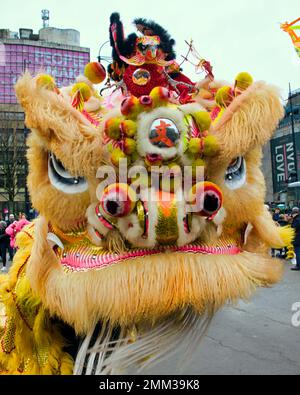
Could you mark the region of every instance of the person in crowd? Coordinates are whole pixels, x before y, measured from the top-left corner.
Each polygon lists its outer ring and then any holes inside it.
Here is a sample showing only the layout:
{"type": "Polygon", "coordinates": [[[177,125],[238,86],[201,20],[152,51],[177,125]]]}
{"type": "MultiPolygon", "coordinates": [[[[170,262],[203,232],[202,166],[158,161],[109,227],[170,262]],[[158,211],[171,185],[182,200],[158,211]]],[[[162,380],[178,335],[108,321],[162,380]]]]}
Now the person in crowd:
{"type": "MultiPolygon", "coordinates": [[[[5,223],[7,223],[7,227],[11,225],[16,221],[15,216],[14,214],[10,214],[7,222],[5,223]]],[[[9,258],[11,262],[13,259],[14,253],[14,249],[9,245],[8,250],[9,254],[9,258]]]]}
{"type": "Polygon", "coordinates": [[[280,216],[281,214],[281,210],[278,208],[276,208],[274,213],[273,216],[273,221],[277,223],[279,223],[280,216]]]}
{"type": "Polygon", "coordinates": [[[278,222],[279,226],[283,227],[288,225],[288,216],[285,214],[280,214],[279,219],[277,222],[278,222]]]}
{"type": "Polygon", "coordinates": [[[23,220],[27,220],[26,214],[22,212],[19,212],[18,219],[19,221],[23,220]]]}
{"type": "Polygon", "coordinates": [[[10,214],[7,222],[9,226],[10,225],[15,221],[15,215],[14,214],[10,214]]]}
{"type": "Polygon", "coordinates": [[[295,231],[294,248],[296,256],[296,267],[291,269],[291,270],[296,271],[300,271],[300,210],[298,207],[294,207],[292,211],[292,215],[293,219],[292,223],[292,227],[295,231]]]}
{"type": "Polygon", "coordinates": [[[7,225],[5,221],[0,221],[0,249],[3,267],[2,266],[1,272],[7,272],[6,261],[7,263],[7,252],[9,249],[10,242],[10,238],[6,233],[5,231],[7,227],[7,225]]]}
{"type": "Polygon", "coordinates": [[[22,231],[22,229],[30,223],[27,219],[22,219],[20,220],[15,222],[6,228],[6,234],[8,234],[10,238],[10,247],[15,250],[17,249],[16,240],[17,234],[22,231]]]}

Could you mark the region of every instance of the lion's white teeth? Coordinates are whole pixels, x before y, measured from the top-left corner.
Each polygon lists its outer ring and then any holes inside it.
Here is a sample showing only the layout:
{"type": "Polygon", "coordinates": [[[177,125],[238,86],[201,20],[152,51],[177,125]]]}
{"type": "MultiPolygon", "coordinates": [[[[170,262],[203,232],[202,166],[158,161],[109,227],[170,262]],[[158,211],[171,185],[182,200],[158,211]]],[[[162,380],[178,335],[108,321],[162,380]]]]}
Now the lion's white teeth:
{"type": "Polygon", "coordinates": [[[213,221],[214,224],[218,226],[223,224],[223,223],[225,220],[227,215],[226,211],[224,207],[222,207],[214,218],[213,221]]]}
{"type": "Polygon", "coordinates": [[[217,228],[217,236],[220,237],[222,235],[223,231],[223,226],[222,225],[218,225],[217,228]]]}
{"type": "Polygon", "coordinates": [[[56,246],[57,246],[63,250],[64,250],[64,246],[62,242],[59,238],[58,236],[57,236],[53,233],[48,233],[47,236],[47,240],[49,244],[51,247],[52,248],[56,246]]]}
{"type": "Polygon", "coordinates": [[[244,238],[244,244],[247,244],[248,238],[250,234],[253,229],[253,225],[250,223],[249,222],[245,231],[244,238]]]}

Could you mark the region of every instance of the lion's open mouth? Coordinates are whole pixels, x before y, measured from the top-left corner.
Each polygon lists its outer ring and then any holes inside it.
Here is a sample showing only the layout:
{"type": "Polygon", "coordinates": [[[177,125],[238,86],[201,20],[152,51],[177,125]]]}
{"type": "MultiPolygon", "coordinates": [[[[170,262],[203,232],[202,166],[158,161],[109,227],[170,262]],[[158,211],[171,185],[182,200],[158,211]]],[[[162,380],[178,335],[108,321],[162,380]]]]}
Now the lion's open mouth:
{"type": "Polygon", "coordinates": [[[65,234],[56,230],[50,229],[51,231],[48,235],[48,239],[52,244],[54,250],[64,268],[71,271],[76,271],[99,270],[125,261],[143,257],[167,253],[187,253],[217,255],[236,255],[242,252],[237,242],[233,240],[221,238],[215,245],[211,246],[198,241],[181,247],[175,245],[154,247],[150,249],[135,248],[129,249],[121,253],[114,253],[102,247],[98,247],[91,243],[87,237],[85,231],[77,235],[65,234]]]}

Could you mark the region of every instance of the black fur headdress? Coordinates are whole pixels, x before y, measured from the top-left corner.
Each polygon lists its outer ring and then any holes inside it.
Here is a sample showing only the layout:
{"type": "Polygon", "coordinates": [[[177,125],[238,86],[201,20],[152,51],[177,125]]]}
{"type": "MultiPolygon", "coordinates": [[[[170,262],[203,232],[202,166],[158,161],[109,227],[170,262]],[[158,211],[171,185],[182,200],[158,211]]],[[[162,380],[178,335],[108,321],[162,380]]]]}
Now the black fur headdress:
{"type": "MultiPolygon", "coordinates": [[[[113,49],[112,57],[115,62],[121,67],[124,62],[120,59],[120,55],[127,57],[129,57],[133,54],[135,47],[136,39],[138,38],[137,34],[133,33],[126,38],[125,38],[123,25],[120,19],[119,13],[113,13],[110,18],[110,42],[113,49]]],[[[166,30],[156,23],[152,21],[149,21],[143,18],[138,18],[133,21],[138,30],[144,34],[153,35],[159,36],[161,40],[160,48],[167,54],[166,59],[168,61],[175,59],[176,55],[173,48],[175,44],[175,40],[172,39],[170,35],[166,30]]]]}
{"type": "Polygon", "coordinates": [[[131,55],[134,50],[137,37],[139,37],[135,33],[131,34],[125,39],[123,23],[121,22],[119,13],[113,13],[110,18],[110,43],[113,49],[112,56],[114,61],[116,61],[120,67],[121,67],[124,62],[120,59],[119,55],[127,57],[131,55]],[[114,27],[116,31],[116,41],[113,35],[113,31],[114,27]]]}

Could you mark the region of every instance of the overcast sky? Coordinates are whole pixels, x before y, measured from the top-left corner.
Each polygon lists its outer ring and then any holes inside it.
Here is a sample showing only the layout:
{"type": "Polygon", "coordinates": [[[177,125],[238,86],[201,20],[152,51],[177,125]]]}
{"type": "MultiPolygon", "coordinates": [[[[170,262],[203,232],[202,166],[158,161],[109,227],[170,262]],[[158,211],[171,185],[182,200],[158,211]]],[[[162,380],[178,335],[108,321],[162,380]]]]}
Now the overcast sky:
{"type": "MultiPolygon", "coordinates": [[[[91,47],[91,57],[96,60],[100,45],[108,39],[109,16],[112,12],[119,11],[127,34],[135,31],[132,21],[135,17],[143,17],[154,20],[166,28],[177,42],[176,49],[178,61],[186,52],[184,41],[193,38],[199,53],[212,63],[216,78],[232,81],[239,71],[249,71],[256,80],[265,80],[282,88],[282,95],[286,97],[290,81],[293,89],[300,89],[300,60],[295,51],[289,36],[280,30],[280,23],[293,20],[300,17],[300,0],[145,0],[87,0],[13,0],[2,3],[0,13],[0,28],[7,28],[17,32],[19,27],[32,28],[36,33],[42,26],[41,9],[50,9],[50,26],[62,28],[74,28],[81,32],[81,46],[91,47]]],[[[193,66],[185,65],[184,70],[195,80],[202,78],[195,75],[193,66]]],[[[110,55],[110,47],[106,46],[103,54],[110,55]]]]}

